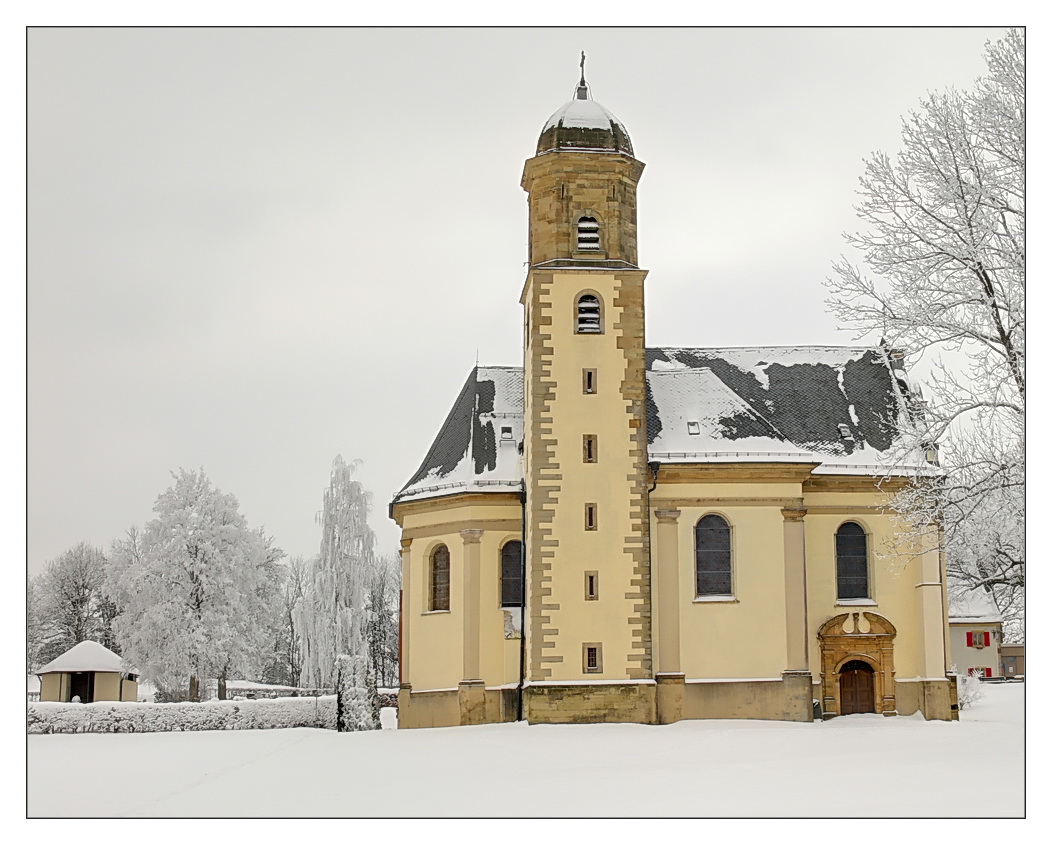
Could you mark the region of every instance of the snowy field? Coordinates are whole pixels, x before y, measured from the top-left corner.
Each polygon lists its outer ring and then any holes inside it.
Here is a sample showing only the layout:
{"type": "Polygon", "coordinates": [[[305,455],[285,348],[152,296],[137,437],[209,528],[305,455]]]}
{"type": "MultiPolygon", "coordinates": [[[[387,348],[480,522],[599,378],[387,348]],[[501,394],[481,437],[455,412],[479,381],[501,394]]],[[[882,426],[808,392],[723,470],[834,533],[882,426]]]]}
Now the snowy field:
{"type": "Polygon", "coordinates": [[[991,684],[959,723],[925,722],[921,717],[895,718],[861,714],[812,724],[753,721],[694,721],[665,726],[621,725],[555,726],[515,724],[406,731],[392,730],[394,711],[384,711],[386,731],[353,734],[311,729],[150,734],[33,735],[28,737],[28,816],[293,817],[444,817],[448,816],[721,817],[1021,817],[1024,812],[1024,684],[991,684]]]}

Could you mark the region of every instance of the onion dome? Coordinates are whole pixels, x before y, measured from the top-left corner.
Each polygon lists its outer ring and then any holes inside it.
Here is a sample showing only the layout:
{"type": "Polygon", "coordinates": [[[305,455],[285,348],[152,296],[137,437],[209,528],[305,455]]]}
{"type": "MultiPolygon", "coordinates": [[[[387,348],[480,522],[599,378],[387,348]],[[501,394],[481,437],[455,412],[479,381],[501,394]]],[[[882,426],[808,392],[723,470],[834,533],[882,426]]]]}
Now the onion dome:
{"type": "Polygon", "coordinates": [[[584,54],[582,53],[581,78],[576,88],[575,97],[558,109],[546,122],[538,141],[537,154],[559,150],[622,153],[634,157],[631,141],[622,123],[602,106],[593,100],[584,76],[584,54]]]}

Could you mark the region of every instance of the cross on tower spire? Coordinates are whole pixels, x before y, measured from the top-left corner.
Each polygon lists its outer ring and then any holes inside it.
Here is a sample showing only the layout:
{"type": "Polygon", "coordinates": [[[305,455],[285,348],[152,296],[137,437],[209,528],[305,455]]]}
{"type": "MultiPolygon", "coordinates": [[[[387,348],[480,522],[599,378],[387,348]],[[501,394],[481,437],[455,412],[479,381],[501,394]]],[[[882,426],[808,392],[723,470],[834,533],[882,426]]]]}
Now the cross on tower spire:
{"type": "Polygon", "coordinates": [[[581,71],[581,77],[576,92],[576,98],[582,100],[589,99],[589,92],[585,77],[584,67],[585,63],[585,52],[582,50],[580,63],[581,71]]]}

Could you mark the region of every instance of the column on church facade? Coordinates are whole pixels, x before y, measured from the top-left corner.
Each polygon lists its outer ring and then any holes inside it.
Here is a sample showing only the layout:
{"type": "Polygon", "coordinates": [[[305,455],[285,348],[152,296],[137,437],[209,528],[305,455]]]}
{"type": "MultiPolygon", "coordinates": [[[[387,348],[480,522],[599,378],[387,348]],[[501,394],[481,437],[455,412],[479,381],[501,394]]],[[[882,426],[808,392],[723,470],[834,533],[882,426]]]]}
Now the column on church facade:
{"type": "Polygon", "coordinates": [[[807,510],[802,507],[782,508],[783,522],[786,635],[786,672],[805,672],[809,670],[806,589],[805,544],[804,519],[807,510]]]}
{"type": "Polygon", "coordinates": [[[402,683],[409,683],[410,655],[408,645],[410,638],[409,628],[411,616],[410,607],[412,583],[411,574],[411,539],[401,539],[401,593],[400,610],[399,675],[402,683]]]}
{"type": "Polygon", "coordinates": [[[462,679],[467,680],[476,680],[480,678],[480,570],[481,538],[483,533],[482,529],[466,529],[459,532],[464,544],[463,551],[464,566],[463,571],[463,592],[461,604],[462,612],[463,660],[462,679]]]}
{"type": "Polygon", "coordinates": [[[657,552],[657,582],[658,592],[657,615],[658,639],[658,674],[672,674],[681,672],[680,643],[679,551],[678,520],[682,512],[675,509],[655,510],[654,514],[658,521],[656,542],[657,552]]]}

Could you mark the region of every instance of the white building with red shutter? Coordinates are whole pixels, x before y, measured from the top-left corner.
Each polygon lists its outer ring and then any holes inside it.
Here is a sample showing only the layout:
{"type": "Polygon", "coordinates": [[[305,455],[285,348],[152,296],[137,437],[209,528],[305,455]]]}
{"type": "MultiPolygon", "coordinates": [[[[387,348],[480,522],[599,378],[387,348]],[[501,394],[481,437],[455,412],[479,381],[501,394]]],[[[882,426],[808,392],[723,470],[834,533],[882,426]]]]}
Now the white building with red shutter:
{"type": "Polygon", "coordinates": [[[955,665],[958,673],[990,678],[1003,676],[1000,654],[1002,638],[1002,618],[991,595],[980,589],[966,590],[957,588],[951,583],[948,590],[951,663],[955,665]]]}

